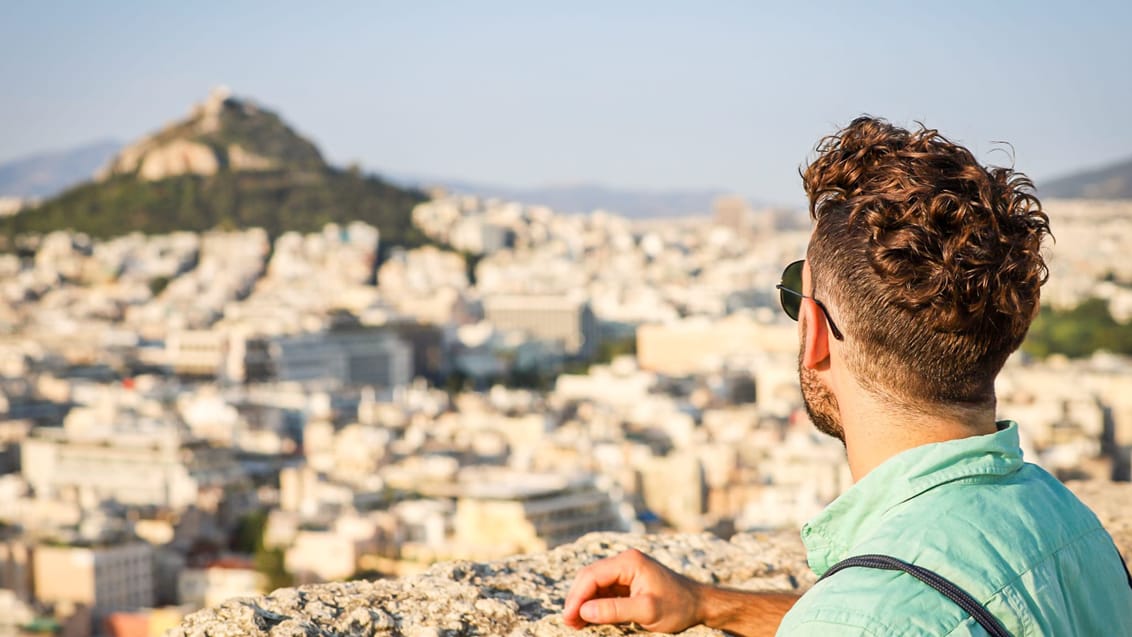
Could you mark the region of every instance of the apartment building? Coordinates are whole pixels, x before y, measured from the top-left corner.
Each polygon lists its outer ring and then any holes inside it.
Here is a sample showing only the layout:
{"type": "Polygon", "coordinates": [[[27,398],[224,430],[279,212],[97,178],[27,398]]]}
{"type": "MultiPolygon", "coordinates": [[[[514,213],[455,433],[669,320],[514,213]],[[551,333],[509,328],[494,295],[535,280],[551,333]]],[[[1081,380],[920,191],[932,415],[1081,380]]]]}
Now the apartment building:
{"type": "Polygon", "coordinates": [[[484,299],[483,304],[486,320],[500,330],[515,330],[522,331],[538,339],[559,342],[569,356],[588,359],[596,353],[599,339],[597,322],[588,302],[565,295],[496,295],[484,299]]]}

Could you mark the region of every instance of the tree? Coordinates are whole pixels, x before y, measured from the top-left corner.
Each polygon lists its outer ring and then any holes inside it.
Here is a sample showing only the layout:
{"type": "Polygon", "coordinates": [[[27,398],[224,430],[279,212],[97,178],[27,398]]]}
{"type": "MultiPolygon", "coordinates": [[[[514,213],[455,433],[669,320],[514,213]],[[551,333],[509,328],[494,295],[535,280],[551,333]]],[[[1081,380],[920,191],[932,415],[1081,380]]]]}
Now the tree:
{"type": "Polygon", "coordinates": [[[1038,358],[1043,358],[1052,354],[1059,354],[1073,358],[1087,357],[1100,350],[1132,356],[1132,325],[1118,323],[1110,314],[1108,304],[1104,299],[1089,298],[1073,308],[1065,310],[1056,310],[1044,305],[1033,323],[1022,347],[1023,351],[1038,358]]]}
{"type": "Polygon", "coordinates": [[[235,551],[252,554],[253,563],[257,571],[266,576],[269,590],[291,586],[294,578],[285,569],[284,551],[278,548],[269,549],[264,546],[263,539],[269,513],[265,509],[245,515],[239,522],[230,542],[230,547],[235,551]]]}

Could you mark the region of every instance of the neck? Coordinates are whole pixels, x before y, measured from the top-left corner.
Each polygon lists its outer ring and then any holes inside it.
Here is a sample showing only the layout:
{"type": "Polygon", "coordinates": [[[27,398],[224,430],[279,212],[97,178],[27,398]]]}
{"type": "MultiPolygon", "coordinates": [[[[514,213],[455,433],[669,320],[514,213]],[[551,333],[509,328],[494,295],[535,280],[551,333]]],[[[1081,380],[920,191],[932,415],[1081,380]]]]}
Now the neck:
{"type": "Polygon", "coordinates": [[[875,468],[890,458],[906,450],[928,444],[993,433],[997,430],[993,398],[989,404],[971,407],[940,406],[936,409],[917,411],[895,408],[868,392],[852,392],[852,398],[838,397],[849,465],[855,483],[875,468]]]}

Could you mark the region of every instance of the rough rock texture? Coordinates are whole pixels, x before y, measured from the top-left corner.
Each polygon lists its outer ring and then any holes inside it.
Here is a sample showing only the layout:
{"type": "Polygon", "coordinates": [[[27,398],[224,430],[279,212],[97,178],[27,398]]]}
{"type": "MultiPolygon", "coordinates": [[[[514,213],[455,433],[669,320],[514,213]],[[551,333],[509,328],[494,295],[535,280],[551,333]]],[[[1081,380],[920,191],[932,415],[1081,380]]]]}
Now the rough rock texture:
{"type": "Polygon", "coordinates": [[[139,174],[141,178],[152,181],[183,174],[212,175],[218,171],[220,163],[214,150],[201,143],[180,139],[176,139],[165,144],[148,150],[142,159],[139,174]]]}
{"type": "MultiPolygon", "coordinates": [[[[536,637],[577,633],[562,624],[561,607],[576,572],[587,563],[632,547],[645,551],[661,562],[696,579],[749,590],[801,590],[813,585],[814,577],[805,562],[803,548],[796,531],[764,535],[739,534],[729,542],[706,535],[669,535],[639,536],[605,533],[593,534],[544,554],[521,556],[487,564],[459,562],[441,564],[420,575],[396,580],[327,584],[280,590],[264,598],[231,600],[218,607],[192,614],[171,635],[175,637],[219,637],[241,635],[269,635],[273,637],[404,635],[412,637],[434,637],[460,635],[511,635],[536,637]]],[[[628,628],[603,627],[589,629],[593,635],[620,635],[635,631],[628,628]]],[[[722,635],[699,626],[684,635],[722,635]]]]}
{"type": "MultiPolygon", "coordinates": [[[[266,597],[231,600],[218,607],[192,614],[170,634],[174,637],[220,637],[242,635],[263,635],[274,637],[401,635],[412,637],[471,635],[546,636],[579,634],[563,625],[560,614],[564,598],[577,571],[590,562],[632,547],[645,551],[663,563],[698,580],[749,590],[806,591],[815,580],[805,561],[803,548],[796,531],[784,531],[771,534],[738,534],[729,542],[706,535],[655,535],[591,534],[578,541],[543,554],[520,556],[488,564],[461,562],[439,564],[421,575],[395,580],[327,584],[280,590],[266,597]]],[[[1132,557],[1132,484],[1074,483],[1069,486],[1096,512],[1126,556],[1132,557]]],[[[614,636],[642,632],[629,627],[590,627],[585,634],[614,636]]],[[[724,634],[698,626],[682,634],[691,636],[724,634]]]]}

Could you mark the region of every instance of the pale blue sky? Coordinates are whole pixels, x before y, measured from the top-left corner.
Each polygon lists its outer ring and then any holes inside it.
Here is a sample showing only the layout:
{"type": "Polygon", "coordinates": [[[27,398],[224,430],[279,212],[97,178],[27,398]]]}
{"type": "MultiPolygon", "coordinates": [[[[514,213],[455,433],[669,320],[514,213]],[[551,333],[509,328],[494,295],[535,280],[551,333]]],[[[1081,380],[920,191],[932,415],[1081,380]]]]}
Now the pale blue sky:
{"type": "Polygon", "coordinates": [[[988,154],[995,139],[1013,143],[1017,167],[1039,179],[1132,155],[1132,70],[1132,2],[984,2],[763,3],[749,2],[413,2],[392,3],[204,2],[5,2],[0,7],[0,161],[107,137],[127,141],[182,115],[219,83],[280,113],[337,163],[356,161],[377,172],[461,179],[515,186],[594,182],[626,187],[669,188],[718,187],[785,204],[802,202],[797,171],[819,137],[864,111],[906,124],[917,118],[972,147],[984,160],[1009,161],[1003,153],[988,154]]]}

